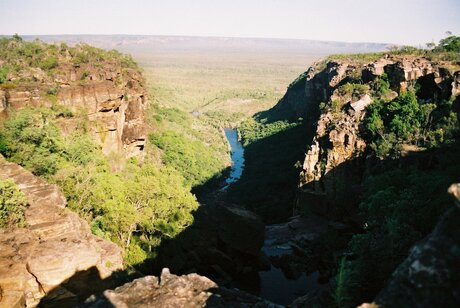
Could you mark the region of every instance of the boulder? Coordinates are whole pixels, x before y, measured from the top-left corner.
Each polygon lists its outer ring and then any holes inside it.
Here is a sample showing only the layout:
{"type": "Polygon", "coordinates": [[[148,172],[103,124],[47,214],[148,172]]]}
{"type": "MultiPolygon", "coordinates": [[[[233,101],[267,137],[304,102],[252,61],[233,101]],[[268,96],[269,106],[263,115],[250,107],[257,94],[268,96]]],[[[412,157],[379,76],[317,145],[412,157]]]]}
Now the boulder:
{"type": "Polygon", "coordinates": [[[171,275],[168,268],[163,269],[160,277],[148,276],[135,280],[113,290],[107,290],[102,295],[89,297],[84,303],[83,307],[99,308],[106,307],[122,308],[129,307],[145,308],[150,307],[191,307],[189,308],[199,307],[282,307],[257,297],[236,289],[229,289],[220,287],[214,282],[206,277],[195,274],[190,274],[181,276],[171,275]]]}
{"type": "Polygon", "coordinates": [[[351,106],[356,112],[360,112],[364,111],[367,107],[372,101],[371,97],[367,94],[366,94],[357,101],[350,104],[351,106]]]}

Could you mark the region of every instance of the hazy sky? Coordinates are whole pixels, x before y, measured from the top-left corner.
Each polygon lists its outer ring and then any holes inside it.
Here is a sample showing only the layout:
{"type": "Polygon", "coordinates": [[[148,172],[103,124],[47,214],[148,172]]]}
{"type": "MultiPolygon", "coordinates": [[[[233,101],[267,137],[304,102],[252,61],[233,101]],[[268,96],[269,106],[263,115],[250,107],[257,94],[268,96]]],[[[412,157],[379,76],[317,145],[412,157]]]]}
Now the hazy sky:
{"type": "Polygon", "coordinates": [[[295,38],[325,40],[371,42],[385,42],[403,44],[423,44],[432,40],[436,42],[449,30],[460,36],[460,0],[149,0],[0,0],[0,34],[145,34],[255,37],[295,38]]]}

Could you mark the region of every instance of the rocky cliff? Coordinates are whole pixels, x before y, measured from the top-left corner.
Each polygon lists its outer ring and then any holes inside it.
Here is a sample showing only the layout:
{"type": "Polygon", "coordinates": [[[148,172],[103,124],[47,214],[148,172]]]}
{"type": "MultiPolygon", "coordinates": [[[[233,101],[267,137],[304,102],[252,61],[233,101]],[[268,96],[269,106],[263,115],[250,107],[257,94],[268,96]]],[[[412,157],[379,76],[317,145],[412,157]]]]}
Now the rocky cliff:
{"type": "Polygon", "coordinates": [[[296,210],[305,205],[310,205],[309,209],[318,214],[352,212],[356,202],[356,196],[360,191],[360,184],[366,171],[366,151],[368,147],[363,136],[362,127],[367,108],[377,96],[378,80],[384,78],[388,81],[390,88],[380,99],[390,101],[409,88],[417,90],[417,96],[420,101],[440,101],[459,94],[460,71],[458,63],[450,61],[435,61],[424,57],[396,55],[387,55],[371,59],[349,57],[342,60],[321,61],[315,64],[290,86],[285,96],[274,109],[279,114],[292,118],[302,117],[307,120],[314,136],[305,157],[300,178],[300,191],[296,210]],[[340,210],[336,205],[340,202],[340,210]]]}
{"type": "Polygon", "coordinates": [[[26,43],[11,40],[6,47],[14,51],[18,50],[16,58],[8,54],[6,61],[0,61],[0,67],[25,67],[14,70],[10,69],[3,84],[0,84],[0,116],[6,116],[9,110],[23,108],[28,106],[54,108],[58,106],[63,106],[74,115],[61,122],[61,128],[64,133],[70,133],[79,125],[84,125],[101,146],[105,154],[120,153],[125,157],[137,156],[142,154],[146,137],[144,115],[147,104],[147,98],[144,79],[140,71],[134,63],[126,63],[124,56],[114,52],[107,52],[84,45],[71,48],[64,46],[48,45],[41,43],[35,43],[40,52],[46,59],[36,64],[19,52],[27,47],[26,43]],[[53,63],[47,66],[42,63],[47,59],[52,59],[53,63]],[[25,66],[25,61],[32,62],[25,66]]]}
{"type": "Polygon", "coordinates": [[[434,232],[421,243],[415,244],[431,232],[438,219],[448,206],[446,191],[449,184],[458,179],[458,134],[460,63],[456,60],[444,60],[438,55],[418,51],[412,54],[404,53],[332,56],[315,64],[290,85],[284,97],[268,114],[270,120],[298,121],[303,118],[308,144],[304,160],[295,165],[302,167],[294,213],[302,214],[305,220],[324,221],[335,229],[318,231],[314,239],[306,234],[294,235],[289,244],[294,250],[292,256],[279,258],[280,267],[309,272],[317,269],[330,291],[313,293],[295,302],[293,306],[351,306],[374,298],[389,280],[392,272],[398,267],[390,284],[375,300],[383,306],[436,306],[458,302],[455,285],[458,281],[458,269],[454,260],[458,259],[457,244],[459,238],[454,223],[459,211],[451,210],[441,219],[434,232]],[[444,136],[429,144],[430,130],[444,136]],[[435,290],[433,296],[424,296],[429,289],[435,290]],[[338,286],[338,278],[348,279],[338,286]],[[404,260],[413,245],[408,260],[404,260]],[[345,290],[342,294],[333,293],[345,290]]]}
{"type": "Polygon", "coordinates": [[[58,187],[50,184],[32,174],[16,164],[7,162],[0,155],[0,179],[12,179],[27,198],[28,204],[25,214],[27,228],[0,229],[0,307],[36,307],[40,302],[42,306],[51,302],[58,306],[63,305],[71,306],[77,304],[77,297],[86,296],[94,292],[105,283],[109,283],[109,278],[117,271],[122,270],[122,251],[114,244],[93,235],[86,222],[81,219],[77,215],[66,208],[66,200],[58,187]]]}

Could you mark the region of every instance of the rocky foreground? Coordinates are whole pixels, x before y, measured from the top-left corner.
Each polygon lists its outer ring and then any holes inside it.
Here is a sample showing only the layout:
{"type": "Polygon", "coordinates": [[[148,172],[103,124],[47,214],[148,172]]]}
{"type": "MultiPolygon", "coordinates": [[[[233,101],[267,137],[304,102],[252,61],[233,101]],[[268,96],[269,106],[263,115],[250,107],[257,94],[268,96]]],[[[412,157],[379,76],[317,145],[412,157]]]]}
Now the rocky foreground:
{"type": "Polygon", "coordinates": [[[229,289],[220,287],[214,282],[206,277],[195,274],[191,274],[180,276],[170,274],[169,270],[165,268],[162,272],[160,277],[148,276],[138,279],[112,290],[105,291],[102,295],[90,297],[81,307],[99,308],[114,307],[118,308],[131,307],[145,308],[150,307],[245,307],[283,307],[257,297],[235,289],[229,289]]]}
{"type": "Polygon", "coordinates": [[[92,234],[86,222],[66,208],[66,200],[60,189],[33,175],[18,165],[7,161],[0,155],[0,179],[12,179],[26,197],[29,205],[25,211],[27,227],[12,230],[4,229],[0,230],[0,307],[36,307],[39,303],[54,302],[69,306],[76,304],[79,296],[83,298],[109,282],[112,275],[123,268],[122,252],[119,247],[92,234]]]}

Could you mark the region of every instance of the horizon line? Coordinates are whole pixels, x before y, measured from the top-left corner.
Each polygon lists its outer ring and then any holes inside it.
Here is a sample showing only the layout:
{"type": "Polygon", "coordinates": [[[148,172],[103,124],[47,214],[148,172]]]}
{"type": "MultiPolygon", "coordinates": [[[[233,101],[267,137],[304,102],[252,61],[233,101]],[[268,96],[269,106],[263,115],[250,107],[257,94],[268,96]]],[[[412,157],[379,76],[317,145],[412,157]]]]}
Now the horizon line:
{"type": "MultiPolygon", "coordinates": [[[[15,33],[21,37],[56,36],[139,36],[162,37],[180,37],[203,38],[219,38],[242,39],[262,39],[279,40],[302,41],[333,43],[361,44],[387,45],[402,46],[417,46],[415,45],[390,43],[386,42],[352,41],[326,40],[313,39],[301,38],[292,38],[270,37],[255,37],[247,36],[249,37],[239,36],[227,36],[205,35],[193,35],[171,34],[86,34],[82,33],[78,34],[21,34],[15,33]]],[[[15,34],[0,34],[0,37],[12,36],[15,34]]]]}

